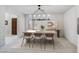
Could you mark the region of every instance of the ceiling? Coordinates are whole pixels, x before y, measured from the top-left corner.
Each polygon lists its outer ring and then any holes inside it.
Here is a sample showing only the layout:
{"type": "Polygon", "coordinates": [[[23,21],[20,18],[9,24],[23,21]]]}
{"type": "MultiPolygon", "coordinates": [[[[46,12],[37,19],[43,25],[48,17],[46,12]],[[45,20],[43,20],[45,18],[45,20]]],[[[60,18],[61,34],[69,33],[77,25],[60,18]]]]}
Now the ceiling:
{"type": "MultiPolygon", "coordinates": [[[[14,11],[25,14],[31,14],[38,9],[37,5],[7,5],[6,8],[8,11],[14,11]]],[[[42,9],[47,13],[49,14],[54,13],[64,13],[65,12],[72,7],[74,6],[72,5],[42,5],[41,8],[42,9]]]]}

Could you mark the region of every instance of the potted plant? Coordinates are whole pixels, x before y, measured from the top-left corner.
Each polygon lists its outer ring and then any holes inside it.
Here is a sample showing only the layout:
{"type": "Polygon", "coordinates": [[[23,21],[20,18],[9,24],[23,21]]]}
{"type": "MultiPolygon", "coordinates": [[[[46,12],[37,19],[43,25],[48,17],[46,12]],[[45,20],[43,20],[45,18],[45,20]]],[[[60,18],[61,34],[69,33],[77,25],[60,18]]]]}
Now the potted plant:
{"type": "Polygon", "coordinates": [[[41,30],[44,30],[45,27],[42,25],[41,26],[41,30]]]}

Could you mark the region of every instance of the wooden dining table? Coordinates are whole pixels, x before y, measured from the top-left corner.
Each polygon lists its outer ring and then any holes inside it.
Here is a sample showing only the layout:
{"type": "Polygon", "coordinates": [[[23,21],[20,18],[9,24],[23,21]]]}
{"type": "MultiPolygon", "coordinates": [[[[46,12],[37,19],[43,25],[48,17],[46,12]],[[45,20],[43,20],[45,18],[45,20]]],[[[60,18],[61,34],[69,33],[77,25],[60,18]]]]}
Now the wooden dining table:
{"type": "Polygon", "coordinates": [[[48,33],[57,34],[57,32],[55,31],[46,31],[34,30],[28,30],[24,32],[23,33],[23,34],[28,33],[48,33]]]}

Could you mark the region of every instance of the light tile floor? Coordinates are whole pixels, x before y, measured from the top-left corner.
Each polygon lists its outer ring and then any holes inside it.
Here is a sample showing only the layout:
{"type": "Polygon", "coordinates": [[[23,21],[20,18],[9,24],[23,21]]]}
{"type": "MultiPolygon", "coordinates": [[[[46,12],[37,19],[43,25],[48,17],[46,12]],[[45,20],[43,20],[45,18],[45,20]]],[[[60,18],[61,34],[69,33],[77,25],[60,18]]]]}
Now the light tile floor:
{"type": "MultiPolygon", "coordinates": [[[[13,40],[15,41],[12,41],[6,44],[4,47],[0,48],[0,52],[5,53],[76,53],[77,51],[77,47],[71,43],[67,40],[63,38],[59,38],[55,39],[55,46],[53,49],[52,44],[48,44],[46,45],[46,49],[42,48],[41,50],[40,45],[41,44],[35,43],[33,48],[31,48],[33,47],[29,48],[28,44],[24,44],[22,48],[21,47],[22,38],[20,38],[16,36],[12,36],[4,38],[7,40],[13,40]],[[11,44],[11,42],[12,42],[12,43],[11,44]]],[[[9,41],[5,41],[7,42],[9,41]]],[[[32,44],[31,43],[31,45],[32,45],[32,44]]]]}

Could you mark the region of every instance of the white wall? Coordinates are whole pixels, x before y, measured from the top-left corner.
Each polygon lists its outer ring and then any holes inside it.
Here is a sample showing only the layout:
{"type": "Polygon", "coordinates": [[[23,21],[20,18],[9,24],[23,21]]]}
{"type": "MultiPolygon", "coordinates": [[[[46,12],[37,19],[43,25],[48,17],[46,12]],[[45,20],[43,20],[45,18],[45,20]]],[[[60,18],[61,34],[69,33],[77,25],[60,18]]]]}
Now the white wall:
{"type": "Polygon", "coordinates": [[[52,14],[52,16],[51,20],[54,20],[56,21],[57,25],[57,27],[60,31],[60,36],[63,37],[64,35],[64,14],[52,14]],[[53,18],[54,18],[55,19],[53,19],[53,18]]]}
{"type": "Polygon", "coordinates": [[[3,46],[5,43],[5,39],[4,41],[5,37],[5,27],[4,16],[4,11],[5,13],[4,9],[5,10],[4,6],[0,6],[0,46],[3,46]]]}
{"type": "Polygon", "coordinates": [[[76,6],[74,6],[74,7],[67,11],[64,15],[64,33],[66,38],[71,42],[76,45],[77,45],[77,13],[76,15],[77,11],[76,6]]]}
{"type": "Polygon", "coordinates": [[[17,26],[18,28],[18,35],[22,35],[22,32],[26,31],[25,30],[25,18],[23,14],[19,14],[17,18],[18,22],[17,20],[18,24],[17,26]]]}
{"type": "MultiPolygon", "coordinates": [[[[78,50],[77,48],[78,53],[79,51],[79,34],[77,34],[77,42],[78,40],[77,45],[78,50]]],[[[77,8],[77,18],[79,18],[79,5],[75,7],[77,8]]]]}

